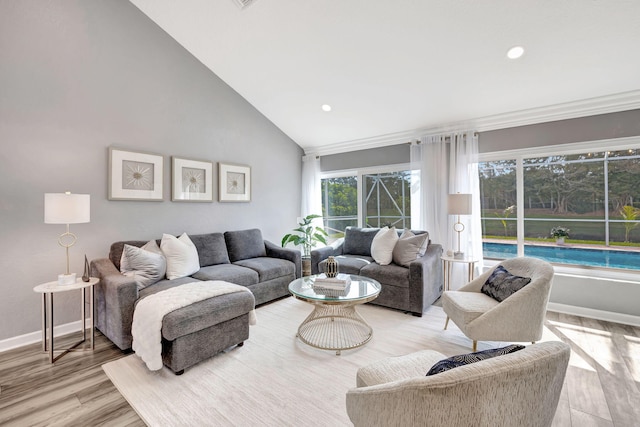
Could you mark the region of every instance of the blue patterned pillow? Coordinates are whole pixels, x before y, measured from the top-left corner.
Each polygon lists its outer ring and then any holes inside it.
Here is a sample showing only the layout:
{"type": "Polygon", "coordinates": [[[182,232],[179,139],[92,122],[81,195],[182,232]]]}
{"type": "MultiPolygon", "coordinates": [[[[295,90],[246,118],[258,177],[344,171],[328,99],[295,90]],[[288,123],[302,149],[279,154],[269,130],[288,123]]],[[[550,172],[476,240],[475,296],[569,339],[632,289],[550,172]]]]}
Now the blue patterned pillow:
{"type": "Polygon", "coordinates": [[[503,266],[498,265],[484,283],[480,291],[500,302],[501,302],[531,282],[531,278],[512,275],[503,266]]]}
{"type": "Polygon", "coordinates": [[[427,372],[426,376],[429,376],[444,372],[457,367],[473,363],[494,357],[511,353],[526,348],[522,345],[510,345],[505,347],[486,350],[468,354],[458,355],[439,361],[431,367],[431,369],[427,372]]]}

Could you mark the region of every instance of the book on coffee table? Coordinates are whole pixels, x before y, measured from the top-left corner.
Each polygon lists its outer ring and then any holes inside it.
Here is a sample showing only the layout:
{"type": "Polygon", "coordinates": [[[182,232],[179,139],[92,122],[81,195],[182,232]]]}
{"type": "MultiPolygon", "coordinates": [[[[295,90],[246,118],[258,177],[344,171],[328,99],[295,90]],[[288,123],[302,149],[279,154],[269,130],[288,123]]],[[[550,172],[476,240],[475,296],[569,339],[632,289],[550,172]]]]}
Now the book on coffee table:
{"type": "Polygon", "coordinates": [[[346,287],[342,287],[342,285],[337,285],[340,287],[332,287],[332,283],[325,286],[324,284],[314,284],[313,287],[314,292],[319,295],[323,295],[329,297],[340,297],[340,296],[344,297],[348,295],[350,291],[350,284],[346,285],[346,287]]]}
{"type": "Polygon", "coordinates": [[[335,289],[344,289],[351,283],[351,279],[350,275],[346,274],[339,273],[336,277],[327,277],[326,274],[321,274],[316,277],[314,283],[314,287],[316,286],[324,288],[335,289]]]}

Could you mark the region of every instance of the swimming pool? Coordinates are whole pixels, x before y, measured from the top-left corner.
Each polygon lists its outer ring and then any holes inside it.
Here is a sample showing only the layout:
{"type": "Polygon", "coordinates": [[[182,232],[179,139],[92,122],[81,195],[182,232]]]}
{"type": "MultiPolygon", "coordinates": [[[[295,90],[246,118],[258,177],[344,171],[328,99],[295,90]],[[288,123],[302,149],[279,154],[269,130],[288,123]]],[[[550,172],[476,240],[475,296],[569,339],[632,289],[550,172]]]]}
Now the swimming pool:
{"type": "MultiPolygon", "coordinates": [[[[640,252],[626,251],[603,249],[593,249],[553,246],[524,245],[525,255],[543,259],[553,263],[594,266],[598,267],[615,268],[631,270],[640,270],[640,252]]],[[[516,257],[517,249],[515,244],[483,242],[483,257],[488,258],[504,259],[516,257]]]]}

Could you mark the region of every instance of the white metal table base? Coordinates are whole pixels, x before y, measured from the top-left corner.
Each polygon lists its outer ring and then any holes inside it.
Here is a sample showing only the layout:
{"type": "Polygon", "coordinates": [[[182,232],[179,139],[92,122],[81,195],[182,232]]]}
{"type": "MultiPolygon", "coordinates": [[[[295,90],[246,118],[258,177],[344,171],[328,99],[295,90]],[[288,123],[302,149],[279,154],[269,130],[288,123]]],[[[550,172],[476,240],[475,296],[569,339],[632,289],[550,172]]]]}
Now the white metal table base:
{"type": "Polygon", "coordinates": [[[314,302],[314,310],[301,324],[298,329],[297,337],[306,344],[316,348],[336,351],[336,355],[340,355],[342,350],[354,349],[367,343],[372,338],[373,330],[357,312],[354,306],[363,302],[359,301],[352,304],[330,304],[319,302],[314,302]]]}
{"type": "MultiPolygon", "coordinates": [[[[85,351],[76,347],[86,342],[86,314],[85,310],[86,300],[86,288],[82,288],[81,308],[82,320],[82,340],[68,348],[55,350],[54,345],[53,305],[53,292],[44,292],[42,295],[42,350],[49,353],[49,359],[50,363],[54,363],[59,358],[71,351],[85,351]],[[56,357],[54,352],[61,352],[56,357]]],[[[90,341],[90,350],[94,351],[95,347],[94,318],[94,295],[93,286],[89,286],[89,295],[90,341]]]]}

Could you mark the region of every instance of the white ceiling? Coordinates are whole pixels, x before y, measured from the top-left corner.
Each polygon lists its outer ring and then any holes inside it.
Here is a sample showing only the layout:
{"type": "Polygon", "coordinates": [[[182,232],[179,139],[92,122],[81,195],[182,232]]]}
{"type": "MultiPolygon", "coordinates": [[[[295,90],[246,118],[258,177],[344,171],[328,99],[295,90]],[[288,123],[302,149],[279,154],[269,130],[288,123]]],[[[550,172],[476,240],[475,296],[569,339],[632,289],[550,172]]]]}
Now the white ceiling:
{"type": "Polygon", "coordinates": [[[136,6],[309,153],[325,154],[402,141],[419,133],[461,128],[487,129],[640,107],[640,1],[636,0],[402,0],[258,0],[241,10],[233,0],[130,0],[136,6]],[[521,60],[507,60],[505,51],[517,44],[527,49],[521,60]],[[325,102],[334,108],[328,113],[321,111],[325,102]]]}

